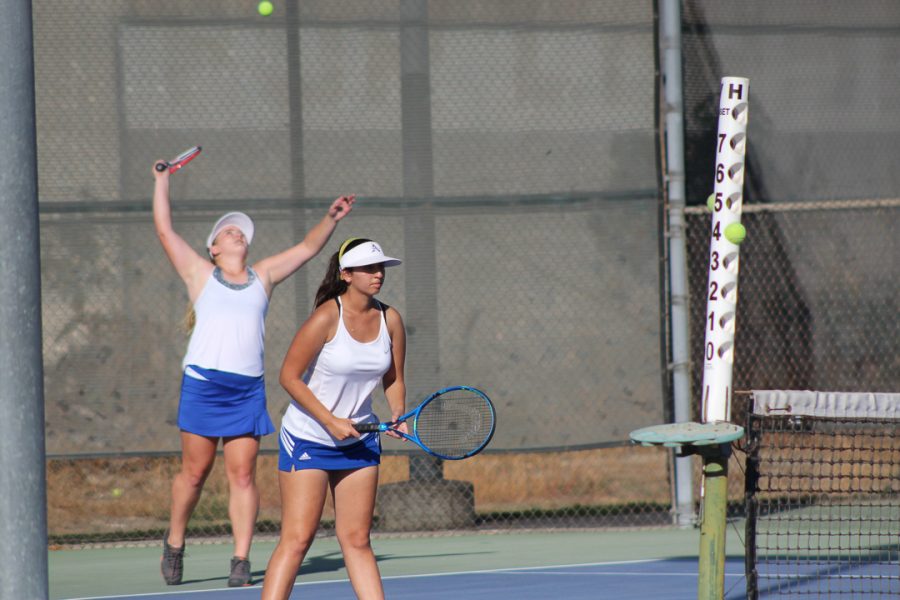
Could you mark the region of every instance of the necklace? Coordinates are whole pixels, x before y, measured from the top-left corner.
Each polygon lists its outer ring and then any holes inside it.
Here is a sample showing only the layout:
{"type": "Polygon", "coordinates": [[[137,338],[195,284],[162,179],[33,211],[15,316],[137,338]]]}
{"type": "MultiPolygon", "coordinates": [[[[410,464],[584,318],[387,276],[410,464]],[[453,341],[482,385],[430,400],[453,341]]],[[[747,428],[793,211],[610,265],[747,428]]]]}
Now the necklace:
{"type": "Polygon", "coordinates": [[[247,267],[248,279],[246,283],[239,284],[230,282],[225,279],[221,269],[218,265],[213,271],[213,275],[217,281],[231,290],[240,291],[249,287],[253,283],[256,278],[256,275],[254,271],[251,267],[247,267]]]}

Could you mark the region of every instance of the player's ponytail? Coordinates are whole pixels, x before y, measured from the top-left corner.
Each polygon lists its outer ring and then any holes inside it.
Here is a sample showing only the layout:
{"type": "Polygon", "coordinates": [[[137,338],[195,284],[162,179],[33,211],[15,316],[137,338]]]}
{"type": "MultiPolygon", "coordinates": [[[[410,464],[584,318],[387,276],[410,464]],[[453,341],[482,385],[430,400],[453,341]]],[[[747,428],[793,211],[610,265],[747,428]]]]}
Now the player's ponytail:
{"type": "Polygon", "coordinates": [[[331,256],[325,275],[318,289],[315,299],[315,308],[317,308],[326,302],[341,295],[347,290],[348,284],[340,277],[340,259],[346,252],[363,243],[371,240],[363,238],[350,238],[343,242],[339,250],[331,256]]]}

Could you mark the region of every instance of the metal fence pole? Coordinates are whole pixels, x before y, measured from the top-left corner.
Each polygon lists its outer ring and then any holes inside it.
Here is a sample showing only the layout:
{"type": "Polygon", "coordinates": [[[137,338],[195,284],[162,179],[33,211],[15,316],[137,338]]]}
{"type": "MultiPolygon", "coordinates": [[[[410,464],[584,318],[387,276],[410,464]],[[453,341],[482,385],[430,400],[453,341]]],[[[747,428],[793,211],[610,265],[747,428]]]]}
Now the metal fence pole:
{"type": "MultiPolygon", "coordinates": [[[[409,198],[432,199],[434,194],[432,152],[429,47],[427,24],[427,3],[422,0],[402,0],[401,9],[404,22],[400,37],[403,162],[404,195],[409,198]]],[[[409,390],[408,398],[413,403],[433,391],[438,383],[439,362],[437,321],[435,317],[437,297],[434,214],[430,202],[424,202],[422,207],[406,217],[404,267],[406,271],[407,291],[406,320],[409,338],[407,364],[408,380],[416,382],[409,390]]],[[[415,454],[410,456],[410,480],[441,479],[443,471],[441,461],[423,454],[415,454]]]]}
{"type": "MultiPolygon", "coordinates": [[[[291,216],[294,234],[292,243],[298,243],[304,239],[307,232],[308,225],[305,211],[306,199],[303,122],[302,72],[300,37],[300,13],[299,2],[291,1],[285,3],[285,18],[288,84],[291,172],[290,171],[292,211],[291,216]]],[[[297,326],[303,323],[309,315],[311,305],[308,299],[309,288],[306,273],[298,273],[293,280],[297,326]]]]}
{"type": "Polygon", "coordinates": [[[0,598],[11,600],[48,598],[48,576],[41,316],[39,223],[38,218],[34,78],[31,6],[30,0],[0,0],[0,242],[3,246],[0,257],[0,422],[0,535],[9,549],[0,565],[0,598]]]}
{"type": "MultiPolygon", "coordinates": [[[[684,210],[686,204],[685,189],[684,134],[681,40],[681,15],[680,0],[660,0],[659,33],[665,124],[665,174],[668,209],[669,263],[671,318],[672,385],[674,400],[674,422],[686,422],[691,420],[690,351],[689,335],[690,319],[688,302],[689,296],[684,210]]],[[[696,522],[693,497],[691,457],[674,457],[675,520],[677,525],[688,527],[696,522]]]]}

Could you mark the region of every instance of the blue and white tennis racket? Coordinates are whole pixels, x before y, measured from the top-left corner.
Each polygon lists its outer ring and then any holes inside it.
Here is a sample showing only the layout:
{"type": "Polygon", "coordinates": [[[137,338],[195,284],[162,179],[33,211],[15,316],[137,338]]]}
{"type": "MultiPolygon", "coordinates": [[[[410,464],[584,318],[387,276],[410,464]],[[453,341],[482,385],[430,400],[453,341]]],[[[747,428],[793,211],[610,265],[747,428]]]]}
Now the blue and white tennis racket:
{"type": "Polygon", "coordinates": [[[356,424],[355,428],[361,433],[393,431],[404,438],[417,444],[426,452],[439,458],[450,460],[460,460],[476,455],[488,445],[495,431],[496,417],[494,408],[488,396],[476,388],[465,386],[453,386],[437,391],[424,400],[419,406],[392,422],[356,424]],[[397,431],[396,426],[407,421],[410,435],[397,431]]]}

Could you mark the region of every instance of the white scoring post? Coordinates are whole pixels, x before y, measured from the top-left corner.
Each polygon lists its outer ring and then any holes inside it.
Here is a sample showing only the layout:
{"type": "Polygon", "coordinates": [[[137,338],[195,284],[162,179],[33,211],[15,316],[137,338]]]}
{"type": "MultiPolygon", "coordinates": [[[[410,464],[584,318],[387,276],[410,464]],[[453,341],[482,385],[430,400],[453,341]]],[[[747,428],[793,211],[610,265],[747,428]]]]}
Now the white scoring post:
{"type": "Polygon", "coordinates": [[[721,81],[721,89],[719,107],[713,214],[712,220],[705,329],[702,422],[730,421],[732,381],[739,259],[739,246],[727,240],[724,234],[726,227],[734,223],[740,223],[742,211],[748,114],[748,78],[724,77],[721,81]]]}

